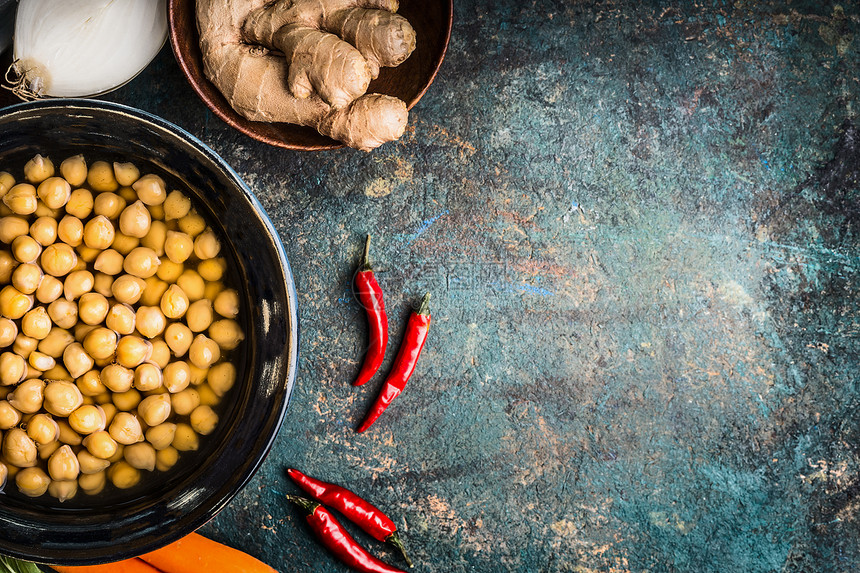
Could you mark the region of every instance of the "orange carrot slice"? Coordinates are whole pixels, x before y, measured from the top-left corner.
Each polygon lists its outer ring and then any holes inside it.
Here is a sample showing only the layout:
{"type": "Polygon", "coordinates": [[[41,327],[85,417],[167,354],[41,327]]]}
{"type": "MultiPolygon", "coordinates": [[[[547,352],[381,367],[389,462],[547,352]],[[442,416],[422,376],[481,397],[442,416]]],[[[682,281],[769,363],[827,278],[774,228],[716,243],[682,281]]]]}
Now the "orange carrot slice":
{"type": "Polygon", "coordinates": [[[276,570],[255,558],[243,552],[214,541],[195,533],[192,533],[173,543],[155,551],[142,555],[138,557],[166,573],[277,573],[276,570]]]}

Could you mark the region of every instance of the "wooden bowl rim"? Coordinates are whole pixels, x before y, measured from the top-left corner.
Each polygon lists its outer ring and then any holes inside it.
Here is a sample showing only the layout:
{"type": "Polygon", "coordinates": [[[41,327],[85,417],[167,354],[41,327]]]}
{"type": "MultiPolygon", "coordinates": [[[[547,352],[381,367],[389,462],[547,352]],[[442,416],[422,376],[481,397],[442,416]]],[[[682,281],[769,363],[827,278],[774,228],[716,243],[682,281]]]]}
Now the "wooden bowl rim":
{"type": "MultiPolygon", "coordinates": [[[[213,113],[233,128],[254,139],[273,146],[291,150],[308,151],[334,150],[347,147],[342,143],[332,139],[330,144],[307,145],[292,143],[281,138],[270,137],[253,128],[254,125],[278,125],[249,121],[239,115],[229,104],[223,105],[217,101],[204,89],[204,84],[220,96],[220,92],[204,74],[197,75],[192,72],[190,61],[193,57],[188,51],[188,47],[181,44],[176,15],[182,4],[194,0],[168,0],[168,24],[170,44],[175,57],[185,77],[195,92],[213,113]]],[[[453,0],[441,0],[447,12],[447,22],[442,49],[436,55],[432,72],[427,78],[423,86],[407,104],[407,109],[411,110],[425,94],[435,79],[446,55],[450,40],[453,22],[453,0]]],[[[297,127],[291,124],[282,124],[297,127]]],[[[196,38],[196,27],[194,33],[196,38]]]]}

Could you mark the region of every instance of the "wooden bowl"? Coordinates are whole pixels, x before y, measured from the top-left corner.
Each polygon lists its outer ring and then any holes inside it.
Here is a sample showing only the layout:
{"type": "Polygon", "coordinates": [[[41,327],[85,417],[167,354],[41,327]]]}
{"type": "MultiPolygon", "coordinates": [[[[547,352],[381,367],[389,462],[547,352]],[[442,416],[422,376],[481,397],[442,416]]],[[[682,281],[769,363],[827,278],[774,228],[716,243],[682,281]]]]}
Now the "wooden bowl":
{"type": "MultiPolygon", "coordinates": [[[[175,57],[192,87],[211,110],[229,125],[253,138],[271,145],[296,150],[316,151],[345,147],[342,143],[320,134],[312,128],[284,123],[271,123],[250,121],[236,112],[216,87],[205,77],[196,21],[194,0],[168,0],[168,11],[170,40],[175,57]]],[[[397,97],[405,102],[409,110],[417,103],[432,83],[445,55],[450,36],[453,17],[453,0],[401,0],[398,12],[407,19],[416,31],[417,43],[414,51],[406,61],[396,68],[382,68],[378,78],[371,82],[367,93],[380,93],[397,97]]]]}

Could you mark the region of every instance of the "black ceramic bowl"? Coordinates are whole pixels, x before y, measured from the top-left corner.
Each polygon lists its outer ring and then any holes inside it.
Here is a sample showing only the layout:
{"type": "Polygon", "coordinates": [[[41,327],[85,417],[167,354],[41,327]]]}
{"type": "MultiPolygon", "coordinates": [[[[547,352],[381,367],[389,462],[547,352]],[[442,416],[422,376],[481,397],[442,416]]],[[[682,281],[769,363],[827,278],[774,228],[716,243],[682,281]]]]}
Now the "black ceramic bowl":
{"type": "Polygon", "coordinates": [[[239,374],[215,433],[201,439],[200,451],[183,453],[178,464],[169,472],[145,472],[143,482],[131,490],[118,490],[97,496],[79,495],[61,504],[46,494],[35,500],[21,496],[12,482],[0,496],[0,553],[43,563],[90,564],[117,560],[156,549],[198,528],[218,513],[250,479],[270,449],[284,417],[295,378],[298,336],[295,289],[287,260],[275,229],[250,190],[219,156],[187,132],[155,116],[120,105],[88,100],[51,100],[18,105],[0,110],[0,171],[15,168],[19,178],[24,163],[36,153],[46,154],[57,162],[81,152],[89,159],[132,161],[144,172],[159,172],[171,187],[190,191],[195,205],[222,238],[222,251],[235,271],[232,281],[240,291],[246,341],[235,351],[239,374]]]}

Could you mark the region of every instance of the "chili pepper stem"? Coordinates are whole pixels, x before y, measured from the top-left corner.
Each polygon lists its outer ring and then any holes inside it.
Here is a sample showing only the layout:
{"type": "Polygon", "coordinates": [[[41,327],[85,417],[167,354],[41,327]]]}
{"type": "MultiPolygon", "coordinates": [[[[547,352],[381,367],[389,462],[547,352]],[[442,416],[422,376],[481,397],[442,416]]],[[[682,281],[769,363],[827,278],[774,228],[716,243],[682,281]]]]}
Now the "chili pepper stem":
{"type": "Polygon", "coordinates": [[[361,265],[359,270],[362,272],[372,270],[370,263],[369,257],[369,253],[371,240],[371,236],[372,235],[368,234],[366,240],[361,265]]]}
{"type": "Polygon", "coordinates": [[[312,515],[314,512],[321,504],[312,500],[298,496],[290,495],[285,495],[286,499],[291,502],[299,506],[306,511],[308,515],[312,515]]]}
{"type": "Polygon", "coordinates": [[[415,312],[420,315],[426,315],[430,314],[429,307],[429,302],[431,297],[431,293],[427,292],[422,299],[419,309],[415,312]]]}
{"type": "Polygon", "coordinates": [[[385,541],[389,543],[398,549],[401,553],[404,559],[409,567],[413,567],[413,563],[407,554],[405,547],[398,533],[396,531],[388,536],[385,541]]]}

